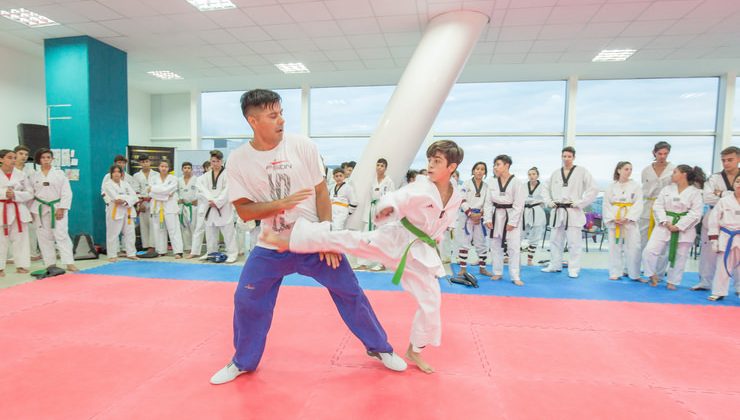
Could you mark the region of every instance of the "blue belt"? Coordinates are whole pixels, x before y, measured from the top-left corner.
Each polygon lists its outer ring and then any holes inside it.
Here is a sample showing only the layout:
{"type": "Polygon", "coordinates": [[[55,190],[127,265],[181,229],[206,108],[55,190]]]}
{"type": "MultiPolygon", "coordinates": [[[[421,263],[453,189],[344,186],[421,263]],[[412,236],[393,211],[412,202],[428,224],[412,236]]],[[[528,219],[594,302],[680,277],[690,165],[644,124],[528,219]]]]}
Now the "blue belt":
{"type": "MultiPolygon", "coordinates": [[[[466,215],[466,220],[464,226],[464,231],[466,235],[470,235],[470,233],[468,229],[468,222],[470,221],[470,217],[466,215]]],[[[485,225],[483,222],[482,217],[480,220],[480,224],[482,228],[484,237],[488,234],[487,233],[485,225]]],[[[480,214],[482,210],[478,209],[471,209],[471,213],[480,214]]]]}
{"type": "MultiPolygon", "coordinates": [[[[740,234],[740,230],[733,231],[723,227],[719,229],[729,235],[727,243],[724,254],[724,265],[725,269],[730,277],[734,276],[733,275],[728,268],[728,260],[731,253],[732,246],[734,238],[736,235],[740,234]]],[[[732,271],[738,266],[736,264],[732,271]]]]}

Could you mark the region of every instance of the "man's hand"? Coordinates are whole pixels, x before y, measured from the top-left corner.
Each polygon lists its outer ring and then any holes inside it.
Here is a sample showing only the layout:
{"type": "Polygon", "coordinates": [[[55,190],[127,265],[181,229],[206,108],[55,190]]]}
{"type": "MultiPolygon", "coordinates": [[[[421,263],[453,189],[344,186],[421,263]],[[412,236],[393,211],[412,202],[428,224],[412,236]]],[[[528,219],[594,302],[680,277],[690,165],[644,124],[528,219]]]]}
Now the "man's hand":
{"type": "Polygon", "coordinates": [[[65,213],[65,209],[63,209],[59,208],[61,209],[56,209],[55,213],[56,220],[62,220],[64,217],[65,213]]]}
{"type": "Polygon", "coordinates": [[[507,232],[509,232],[515,229],[515,226],[509,225],[507,223],[506,228],[507,232]]]}
{"type": "Polygon", "coordinates": [[[320,261],[326,261],[326,264],[334,269],[338,268],[342,258],[341,254],[326,252],[320,252],[319,255],[320,261]]]}
{"type": "Polygon", "coordinates": [[[667,224],[669,225],[667,226],[670,231],[676,233],[674,232],[678,232],[681,230],[676,226],[671,224],[667,224]]]}
{"type": "Polygon", "coordinates": [[[209,199],[208,203],[210,207],[215,207],[213,208],[217,207],[216,203],[214,201],[210,200],[209,199]]]}
{"type": "Polygon", "coordinates": [[[488,229],[492,229],[493,227],[493,223],[491,222],[486,222],[485,224],[488,229]]]}
{"type": "Polygon", "coordinates": [[[15,196],[14,195],[14,191],[12,188],[8,188],[6,191],[6,198],[10,200],[14,200],[15,196]]]}
{"type": "Polygon", "coordinates": [[[303,201],[310,197],[313,193],[315,189],[309,188],[300,190],[293,194],[289,195],[289,196],[279,200],[280,208],[284,210],[289,210],[294,208],[303,201]]]}

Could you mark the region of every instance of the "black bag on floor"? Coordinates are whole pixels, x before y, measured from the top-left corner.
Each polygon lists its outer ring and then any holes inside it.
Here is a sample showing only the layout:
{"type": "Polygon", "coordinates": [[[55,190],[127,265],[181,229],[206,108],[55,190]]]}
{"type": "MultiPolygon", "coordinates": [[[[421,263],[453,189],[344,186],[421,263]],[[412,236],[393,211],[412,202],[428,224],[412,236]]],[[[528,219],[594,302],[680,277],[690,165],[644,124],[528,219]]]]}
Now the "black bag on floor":
{"type": "Polygon", "coordinates": [[[79,260],[98,259],[98,254],[93,242],[91,235],[84,233],[75,235],[73,242],[73,254],[74,260],[79,260]]]}
{"type": "Polygon", "coordinates": [[[477,279],[472,275],[466,273],[465,275],[457,277],[452,277],[448,280],[452,283],[464,285],[464,286],[477,288],[479,287],[477,279]]]}

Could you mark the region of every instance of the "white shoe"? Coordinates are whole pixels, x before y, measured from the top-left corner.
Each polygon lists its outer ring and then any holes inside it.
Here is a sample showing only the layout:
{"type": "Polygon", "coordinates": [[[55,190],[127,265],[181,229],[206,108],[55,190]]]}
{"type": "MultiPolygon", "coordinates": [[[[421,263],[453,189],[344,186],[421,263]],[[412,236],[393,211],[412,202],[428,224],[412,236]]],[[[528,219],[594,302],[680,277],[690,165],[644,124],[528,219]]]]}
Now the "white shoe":
{"type": "Polygon", "coordinates": [[[579,273],[578,272],[570,271],[568,273],[568,277],[571,278],[577,278],[579,277],[579,273]]]}
{"type": "Polygon", "coordinates": [[[224,262],[227,264],[231,264],[235,262],[236,262],[237,258],[236,257],[234,258],[226,258],[228,259],[224,262]]]}
{"type": "Polygon", "coordinates": [[[233,362],[229,362],[228,364],[213,375],[210,380],[210,383],[216,385],[224,384],[234,380],[237,376],[247,373],[247,371],[242,371],[237,368],[233,362]]]}
{"type": "Polygon", "coordinates": [[[394,371],[405,371],[407,367],[407,363],[401,357],[394,353],[381,353],[368,351],[367,354],[372,357],[379,359],[384,365],[387,368],[394,371]]]}
{"type": "Polygon", "coordinates": [[[372,271],[377,272],[385,270],[385,267],[382,265],[377,265],[372,267],[368,270],[372,271]]]}
{"type": "Polygon", "coordinates": [[[546,267],[541,269],[541,272],[549,273],[553,273],[560,272],[563,270],[559,270],[551,267],[552,266],[548,266],[546,267]]]}

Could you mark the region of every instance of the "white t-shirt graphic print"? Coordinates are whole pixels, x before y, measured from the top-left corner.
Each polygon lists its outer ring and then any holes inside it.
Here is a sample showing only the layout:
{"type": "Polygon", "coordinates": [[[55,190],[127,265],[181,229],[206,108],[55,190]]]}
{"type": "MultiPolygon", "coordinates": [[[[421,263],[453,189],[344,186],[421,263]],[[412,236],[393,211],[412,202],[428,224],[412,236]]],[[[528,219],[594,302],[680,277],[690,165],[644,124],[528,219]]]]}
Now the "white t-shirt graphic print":
{"type": "MultiPolygon", "coordinates": [[[[286,133],[278,146],[268,151],[258,151],[249,143],[244,144],[230,154],[226,170],[226,174],[229,187],[229,199],[232,203],[244,197],[253,202],[270,202],[284,198],[300,190],[308,188],[313,190],[317,184],[324,182],[323,169],[317,148],[307,137],[286,133]]],[[[296,220],[301,217],[311,221],[318,221],[314,194],[294,208],[261,221],[261,229],[270,229],[287,238],[296,220]]],[[[259,241],[257,245],[265,248],[276,249],[259,241]]]]}

